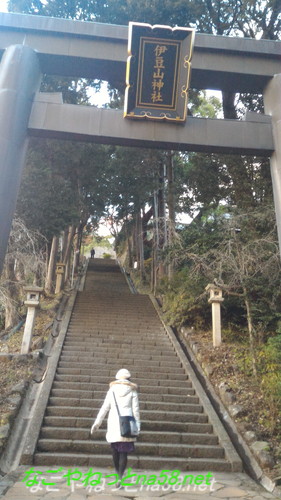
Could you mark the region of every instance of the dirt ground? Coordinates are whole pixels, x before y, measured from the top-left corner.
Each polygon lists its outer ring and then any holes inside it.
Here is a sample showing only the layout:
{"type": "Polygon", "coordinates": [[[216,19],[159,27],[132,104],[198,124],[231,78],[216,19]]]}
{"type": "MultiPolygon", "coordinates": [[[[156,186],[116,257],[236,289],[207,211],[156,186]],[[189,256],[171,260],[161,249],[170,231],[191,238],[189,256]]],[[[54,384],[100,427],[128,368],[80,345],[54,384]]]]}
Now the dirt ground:
{"type": "MultiPolygon", "coordinates": [[[[36,359],[29,358],[27,359],[15,358],[10,360],[5,358],[0,360],[0,422],[5,423],[5,418],[11,407],[7,399],[13,387],[23,381],[29,382],[31,380],[34,368],[36,364],[36,359]]],[[[50,333],[51,326],[58,306],[58,299],[47,298],[43,302],[42,307],[38,312],[36,317],[32,345],[32,350],[40,349],[50,333]]],[[[3,353],[20,353],[24,328],[23,325],[18,331],[11,335],[9,339],[5,339],[3,335],[0,339],[0,354],[3,353]]]]}
{"type": "Polygon", "coordinates": [[[274,470],[266,472],[272,477],[281,476],[281,438],[279,429],[281,428],[281,415],[273,420],[268,406],[261,390],[260,381],[256,381],[254,377],[250,375],[245,375],[245,367],[241,371],[241,362],[243,365],[241,350],[247,349],[247,346],[237,342],[222,343],[220,347],[214,348],[212,344],[212,336],[211,332],[197,332],[188,334],[189,341],[197,342],[201,358],[200,362],[211,367],[209,378],[217,394],[219,395],[218,387],[222,382],[226,382],[233,391],[236,399],[234,404],[243,406],[243,411],[239,417],[234,418],[235,423],[242,434],[246,431],[254,431],[258,440],[270,442],[271,450],[277,465],[274,470]]]}

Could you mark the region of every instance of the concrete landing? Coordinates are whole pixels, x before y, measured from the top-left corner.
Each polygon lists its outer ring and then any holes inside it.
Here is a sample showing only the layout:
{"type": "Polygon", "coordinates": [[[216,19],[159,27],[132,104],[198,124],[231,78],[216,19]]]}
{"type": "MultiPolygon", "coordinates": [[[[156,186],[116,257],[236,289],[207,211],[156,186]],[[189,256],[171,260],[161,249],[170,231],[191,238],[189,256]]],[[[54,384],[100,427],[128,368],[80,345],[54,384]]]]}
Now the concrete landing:
{"type": "MultiPolygon", "coordinates": [[[[206,471],[187,472],[194,476],[193,483],[183,487],[178,484],[174,486],[157,486],[131,485],[118,490],[115,486],[110,486],[104,482],[114,481],[114,477],[105,479],[105,476],[115,473],[112,468],[93,468],[90,472],[101,472],[101,484],[97,486],[86,485],[82,483],[89,469],[81,467],[76,469],[81,475],[81,481],[72,481],[68,484],[68,479],[62,476],[68,472],[69,468],[65,467],[38,467],[34,466],[33,471],[28,480],[31,481],[40,471],[42,475],[37,475],[38,484],[27,487],[23,480],[27,473],[32,467],[21,466],[11,474],[4,477],[0,483],[0,498],[7,500],[23,500],[31,498],[35,500],[84,500],[98,499],[102,500],[127,499],[147,499],[160,497],[166,500],[201,500],[205,499],[220,500],[263,500],[276,499],[277,497],[268,492],[243,473],[228,473],[216,472],[207,480],[210,484],[206,485],[206,471]],[[194,479],[201,475],[201,479],[196,479],[199,484],[203,477],[205,482],[194,486],[194,479]],[[42,483],[54,483],[48,485],[42,483]]],[[[133,469],[132,473],[146,475],[147,477],[157,473],[157,479],[162,480],[159,476],[161,472],[149,471],[138,471],[133,469]]]]}

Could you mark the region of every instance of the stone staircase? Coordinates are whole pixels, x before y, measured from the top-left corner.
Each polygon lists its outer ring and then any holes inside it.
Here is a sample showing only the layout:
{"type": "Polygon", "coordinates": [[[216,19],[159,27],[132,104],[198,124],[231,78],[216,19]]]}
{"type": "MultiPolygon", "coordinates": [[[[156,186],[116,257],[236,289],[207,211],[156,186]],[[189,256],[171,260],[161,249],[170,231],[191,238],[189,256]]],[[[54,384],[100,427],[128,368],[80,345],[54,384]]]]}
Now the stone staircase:
{"type": "Polygon", "coordinates": [[[132,294],[122,273],[114,261],[96,259],[89,264],[84,291],[78,294],[58,364],[37,445],[34,461],[35,465],[108,466],[112,464],[110,448],[105,439],[106,420],[98,431],[91,438],[90,428],[108,389],[108,383],[113,380],[118,369],[125,367],[131,371],[133,381],[139,385],[139,392],[142,428],[136,447],[136,453],[130,456],[130,466],[141,469],[164,469],[224,471],[241,470],[241,462],[232,463],[220,441],[220,433],[216,434],[189,377],[148,296],[132,294]]]}

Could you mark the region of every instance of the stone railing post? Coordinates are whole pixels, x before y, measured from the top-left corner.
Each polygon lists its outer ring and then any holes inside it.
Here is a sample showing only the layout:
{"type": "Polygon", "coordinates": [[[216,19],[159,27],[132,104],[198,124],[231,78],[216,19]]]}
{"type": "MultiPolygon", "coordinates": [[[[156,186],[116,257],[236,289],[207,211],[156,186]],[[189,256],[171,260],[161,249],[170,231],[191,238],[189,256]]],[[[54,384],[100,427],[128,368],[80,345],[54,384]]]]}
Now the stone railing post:
{"type": "Polygon", "coordinates": [[[222,289],[217,286],[213,284],[208,284],[205,290],[210,292],[210,296],[208,302],[212,304],[212,320],[213,342],[213,347],[217,347],[221,345],[221,304],[224,300],[222,296],[222,289]]]}
{"type": "Polygon", "coordinates": [[[65,264],[63,263],[60,263],[56,264],[56,283],[55,294],[57,294],[61,292],[62,288],[65,270],[65,264]]]}
{"type": "Polygon", "coordinates": [[[27,299],[24,303],[27,307],[27,314],[24,331],[21,349],[21,354],[26,354],[29,352],[32,339],[32,335],[35,318],[36,314],[36,310],[39,305],[40,294],[43,290],[43,288],[35,286],[27,286],[23,288],[27,293],[27,299]]]}

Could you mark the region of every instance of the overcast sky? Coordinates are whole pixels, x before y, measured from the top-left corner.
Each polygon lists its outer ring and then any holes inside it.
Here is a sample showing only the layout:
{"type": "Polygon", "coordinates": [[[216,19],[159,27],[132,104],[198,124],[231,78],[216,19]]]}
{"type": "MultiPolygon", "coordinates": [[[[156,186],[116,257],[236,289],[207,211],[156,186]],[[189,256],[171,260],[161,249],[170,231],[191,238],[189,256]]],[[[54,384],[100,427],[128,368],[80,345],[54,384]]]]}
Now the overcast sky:
{"type": "Polygon", "coordinates": [[[0,0],[0,12],[7,12],[7,0],[0,0]]]}

